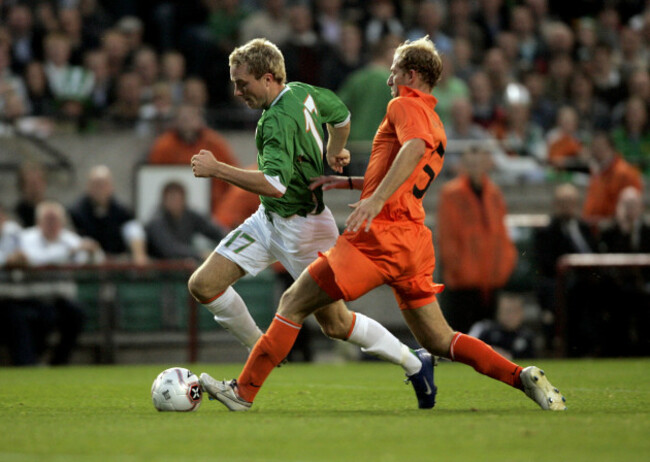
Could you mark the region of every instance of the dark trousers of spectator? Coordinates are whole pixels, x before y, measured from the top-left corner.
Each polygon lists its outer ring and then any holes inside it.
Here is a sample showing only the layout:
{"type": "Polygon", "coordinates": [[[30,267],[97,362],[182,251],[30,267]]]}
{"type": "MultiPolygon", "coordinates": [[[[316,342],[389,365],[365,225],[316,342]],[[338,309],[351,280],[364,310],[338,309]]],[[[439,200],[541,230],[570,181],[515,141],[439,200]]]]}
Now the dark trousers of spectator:
{"type": "Polygon", "coordinates": [[[54,331],[58,332],[58,342],[54,345],[49,364],[59,365],[68,363],[72,352],[76,346],[78,337],[82,330],[84,319],[84,312],[75,301],[64,298],[57,298],[53,300],[44,301],[36,299],[0,299],[0,317],[2,337],[2,343],[6,344],[13,365],[20,366],[36,365],[46,350],[48,337],[54,331]]]}
{"type": "Polygon", "coordinates": [[[5,298],[0,301],[0,320],[2,336],[2,343],[7,346],[12,364],[16,366],[25,366],[37,364],[45,349],[47,338],[53,328],[55,321],[55,314],[52,306],[35,299],[17,299],[5,298]]]}
{"type": "Polygon", "coordinates": [[[85,317],[84,312],[77,302],[71,299],[61,297],[54,300],[53,304],[55,313],[55,327],[59,334],[59,339],[52,352],[50,364],[55,365],[60,365],[68,363],[72,352],[77,345],[77,341],[83,327],[85,317]]]}
{"type": "Polygon", "coordinates": [[[446,288],[440,296],[440,301],[441,307],[446,318],[452,329],[460,332],[467,333],[473,324],[484,319],[494,320],[496,312],[496,305],[498,293],[496,290],[488,291],[476,289],[452,289],[446,288]]]}

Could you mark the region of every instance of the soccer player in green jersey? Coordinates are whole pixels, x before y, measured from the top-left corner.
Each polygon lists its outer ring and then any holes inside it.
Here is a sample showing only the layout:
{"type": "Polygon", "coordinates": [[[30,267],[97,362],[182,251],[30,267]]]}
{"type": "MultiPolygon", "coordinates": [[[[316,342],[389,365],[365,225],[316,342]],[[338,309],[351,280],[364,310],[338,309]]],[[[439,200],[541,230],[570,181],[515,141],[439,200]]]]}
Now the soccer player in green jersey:
{"type": "MultiPolygon", "coordinates": [[[[330,210],[323,204],[322,189],[309,190],[310,180],[323,174],[325,158],[332,169],[339,172],[349,163],[350,153],[344,148],[350,129],[350,115],[348,109],[334,93],[328,90],[297,82],[287,83],[283,56],[277,46],[265,39],[255,39],[233,51],[229,59],[231,80],[234,84],[235,95],[243,99],[249,107],[264,110],[256,128],[257,171],[240,169],[219,161],[219,154],[203,150],[192,158],[193,173],[198,177],[215,177],[261,196],[261,205],[256,212],[221,241],[215,250],[190,278],[188,286],[193,297],[207,308],[219,323],[249,348],[253,347],[262,334],[241,298],[231,286],[246,273],[254,275],[276,261],[280,261],[295,279],[319,254],[332,246],[338,237],[338,229],[330,210]],[[329,137],[325,150],[322,124],[327,126],[329,137]]],[[[380,324],[364,315],[349,311],[342,301],[337,301],[316,312],[315,316],[325,334],[331,338],[342,339],[360,346],[362,350],[402,366],[416,393],[419,408],[432,408],[435,403],[432,357],[423,349],[412,351],[380,324]]],[[[209,393],[211,377],[203,373],[202,383],[209,393]]]]}

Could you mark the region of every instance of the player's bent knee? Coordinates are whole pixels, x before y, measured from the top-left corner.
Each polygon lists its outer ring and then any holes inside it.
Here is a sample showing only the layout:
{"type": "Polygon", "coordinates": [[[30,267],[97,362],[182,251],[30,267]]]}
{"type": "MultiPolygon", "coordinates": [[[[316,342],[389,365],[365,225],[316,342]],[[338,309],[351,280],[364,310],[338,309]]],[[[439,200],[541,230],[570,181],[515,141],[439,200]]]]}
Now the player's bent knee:
{"type": "Polygon", "coordinates": [[[199,302],[203,302],[212,298],[216,295],[224,290],[210,278],[199,269],[193,273],[188,282],[188,289],[191,295],[199,302]]]}
{"type": "Polygon", "coordinates": [[[347,339],[347,335],[350,327],[345,325],[339,322],[328,322],[320,325],[323,334],[332,339],[345,340],[347,339]]]}

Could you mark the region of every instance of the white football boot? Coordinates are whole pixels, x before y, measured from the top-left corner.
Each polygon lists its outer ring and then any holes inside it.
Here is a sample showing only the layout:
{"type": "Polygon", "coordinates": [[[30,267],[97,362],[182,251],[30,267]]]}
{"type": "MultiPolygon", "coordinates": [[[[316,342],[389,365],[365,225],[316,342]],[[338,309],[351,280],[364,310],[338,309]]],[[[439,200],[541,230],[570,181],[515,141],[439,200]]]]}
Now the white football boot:
{"type": "Polygon", "coordinates": [[[230,411],[246,411],[250,409],[253,404],[244,400],[238,396],[235,390],[236,384],[236,379],[229,381],[220,381],[216,380],[206,373],[202,373],[199,380],[204,392],[208,393],[209,396],[225,405],[230,411]]]}
{"type": "Polygon", "coordinates": [[[560,394],[559,390],[550,383],[546,377],[544,371],[534,366],[529,366],[522,370],[520,376],[524,389],[525,394],[539,405],[543,410],[563,411],[567,409],[564,396],[560,394]]]}

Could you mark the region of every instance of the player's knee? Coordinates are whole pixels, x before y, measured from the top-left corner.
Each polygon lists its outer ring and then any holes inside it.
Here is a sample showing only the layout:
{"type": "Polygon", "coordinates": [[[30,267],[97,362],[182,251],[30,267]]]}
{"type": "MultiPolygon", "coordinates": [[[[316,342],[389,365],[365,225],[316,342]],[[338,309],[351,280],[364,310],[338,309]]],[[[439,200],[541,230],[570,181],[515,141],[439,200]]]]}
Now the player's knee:
{"type": "Polygon", "coordinates": [[[199,303],[212,298],[224,289],[219,288],[212,279],[199,269],[193,273],[188,282],[188,289],[190,293],[199,303]]]}
{"type": "Polygon", "coordinates": [[[321,329],[324,334],[331,339],[346,340],[349,329],[349,326],[347,326],[343,323],[337,320],[338,321],[329,321],[321,324],[321,329]]]}

